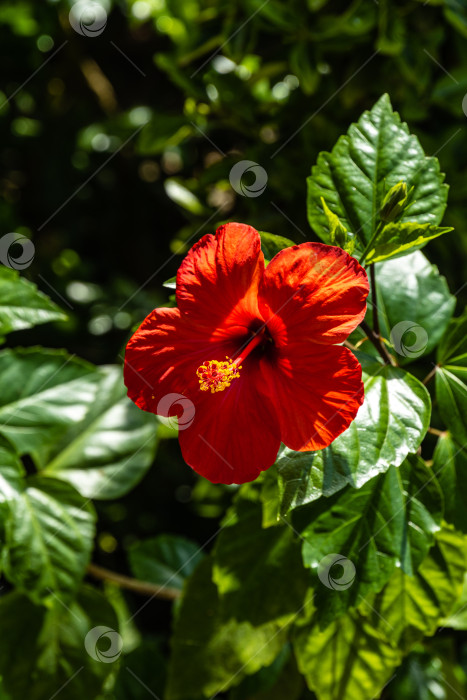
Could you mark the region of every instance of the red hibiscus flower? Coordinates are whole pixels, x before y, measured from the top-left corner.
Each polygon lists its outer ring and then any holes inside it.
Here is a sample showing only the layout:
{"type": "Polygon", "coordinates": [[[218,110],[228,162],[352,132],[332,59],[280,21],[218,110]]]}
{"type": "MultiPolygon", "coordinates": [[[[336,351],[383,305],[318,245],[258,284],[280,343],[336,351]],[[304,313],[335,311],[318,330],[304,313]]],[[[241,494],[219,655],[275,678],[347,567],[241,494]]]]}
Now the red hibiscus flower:
{"type": "Polygon", "coordinates": [[[126,351],[124,374],[129,397],[142,409],[162,416],[179,416],[179,440],[184,460],[198,473],[216,483],[242,483],[253,480],[274,463],[281,442],[296,451],[319,450],[329,445],[354,419],[364,396],[360,365],[350,350],[339,345],[365,316],[368,279],[362,267],[342,249],[318,243],[305,243],[280,251],[265,269],[258,231],[244,224],[230,223],[219,228],[215,236],[208,234],[192,247],[178,270],[176,289],[177,308],[158,308],[151,312],[129,342],[126,351]]]}

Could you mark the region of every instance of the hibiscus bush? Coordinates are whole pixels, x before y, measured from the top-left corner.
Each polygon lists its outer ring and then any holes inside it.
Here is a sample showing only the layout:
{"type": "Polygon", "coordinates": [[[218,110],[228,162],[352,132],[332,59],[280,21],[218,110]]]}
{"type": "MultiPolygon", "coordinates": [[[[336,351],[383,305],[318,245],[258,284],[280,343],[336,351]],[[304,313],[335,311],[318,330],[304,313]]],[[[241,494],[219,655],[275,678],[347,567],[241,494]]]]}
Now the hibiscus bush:
{"type": "Polygon", "coordinates": [[[354,3],[197,0],[52,0],[42,3],[4,1],[0,6],[0,49],[5,79],[0,91],[2,129],[0,223],[0,700],[215,700],[451,700],[467,697],[467,507],[467,321],[462,257],[465,252],[465,77],[467,16],[462,3],[449,0],[354,3]]]}
{"type": "MultiPolygon", "coordinates": [[[[47,698],[66,686],[66,697],[125,696],[126,682],[147,662],[160,670],[158,693],[169,700],[212,698],[228,691],[230,698],[308,697],[304,684],[319,698],[378,698],[407,654],[442,627],[464,627],[463,580],[467,571],[463,477],[466,466],[466,315],[454,316],[455,296],[421,249],[434,237],[456,235],[441,224],[449,192],[437,160],[425,153],[384,95],[328,152],[321,152],[307,182],[309,225],[324,243],[299,243],[242,224],[228,223],[194,245],[178,270],[171,307],[153,311],[130,340],[124,360],[128,399],[120,366],[96,367],[62,351],[39,348],[5,349],[0,353],[2,568],[7,588],[0,600],[0,622],[5,640],[0,649],[0,666],[6,698],[47,698]],[[185,462],[207,479],[196,487],[209,492],[209,482],[237,485],[211,492],[214,505],[225,492],[232,501],[219,527],[202,546],[171,533],[137,543],[128,552],[134,579],[110,573],[90,562],[95,532],[94,499],[116,499],[138,482],[152,461],[158,439],[178,434],[185,462]],[[112,583],[175,601],[170,656],[166,680],[157,639],[140,649],[126,603],[112,583]],[[104,593],[82,581],[86,574],[109,581],[104,593]],[[28,661],[16,661],[19,644],[28,661]]],[[[0,269],[1,334],[64,318],[64,312],[14,269],[18,256],[0,269]]]]}

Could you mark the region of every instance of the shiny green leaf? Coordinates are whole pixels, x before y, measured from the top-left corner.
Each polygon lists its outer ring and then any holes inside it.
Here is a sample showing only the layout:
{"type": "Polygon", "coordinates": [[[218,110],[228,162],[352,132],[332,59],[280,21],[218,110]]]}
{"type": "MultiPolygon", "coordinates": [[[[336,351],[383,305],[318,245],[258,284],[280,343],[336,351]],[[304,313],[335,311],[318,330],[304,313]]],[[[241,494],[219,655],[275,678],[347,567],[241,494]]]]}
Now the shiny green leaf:
{"type": "Polygon", "coordinates": [[[138,409],[127,396],[123,381],[122,370],[119,366],[100,367],[95,377],[95,395],[86,407],[86,412],[69,427],[53,444],[47,454],[41,458],[39,465],[45,475],[67,480],[85,497],[101,499],[118,498],[127,492],[140,481],[153,461],[158,438],[158,422],[154,416],[138,409]]]}
{"type": "Polygon", "coordinates": [[[17,271],[0,265],[0,336],[6,335],[12,331],[24,329],[47,322],[67,319],[66,315],[45,295],[38,290],[35,285],[19,275],[17,271]]]}
{"type": "Polygon", "coordinates": [[[12,442],[20,454],[30,454],[37,459],[41,451],[49,449],[50,445],[70,426],[83,419],[89,406],[96,399],[97,375],[94,367],[60,350],[46,350],[38,348],[32,348],[25,350],[3,350],[0,354],[0,432],[12,442]]]}
{"type": "MultiPolygon", "coordinates": [[[[455,307],[456,299],[450,294],[445,278],[440,275],[436,266],[430,264],[421,251],[417,251],[402,259],[390,260],[376,265],[376,275],[379,316],[382,336],[392,343],[399,360],[408,362],[429,353],[435,348],[446,329],[455,307]]],[[[371,305],[369,305],[367,320],[371,325],[373,317],[371,305]]]]}
{"type": "Polygon", "coordinates": [[[58,480],[36,477],[26,481],[15,497],[8,499],[8,513],[5,523],[5,548],[3,554],[3,568],[6,578],[34,601],[39,602],[51,595],[60,594],[68,597],[76,591],[82,579],[92,551],[95,528],[95,516],[92,507],[69,485],[58,480]]]}
{"type": "Polygon", "coordinates": [[[453,230],[453,227],[442,227],[426,223],[424,224],[408,222],[398,222],[396,223],[388,223],[374,239],[372,244],[368,248],[366,253],[362,261],[368,264],[376,263],[381,261],[400,257],[424,247],[429,241],[453,230]]]}
{"type": "Polygon", "coordinates": [[[382,591],[373,598],[371,597],[361,605],[361,612],[368,617],[372,627],[386,638],[395,648],[407,652],[421,637],[433,635],[440,624],[442,618],[450,612],[456,600],[461,594],[464,575],[467,565],[467,542],[463,536],[454,531],[443,529],[436,534],[436,543],[418,570],[412,577],[397,569],[382,591]]]}
{"type": "Polygon", "coordinates": [[[305,627],[298,632],[294,644],[294,648],[300,672],[305,676],[308,686],[320,700],[373,700],[379,696],[383,688],[403,658],[401,652],[395,649],[358,612],[352,612],[330,624],[325,630],[321,631],[318,626],[305,627]]]}
{"type": "Polygon", "coordinates": [[[433,476],[421,460],[410,458],[398,469],[393,467],[358,489],[348,488],[329,498],[323,498],[293,512],[292,524],[304,540],[303,557],[305,565],[317,570],[318,578],[315,593],[315,602],[320,620],[328,622],[357,604],[370,592],[380,590],[398,566],[409,575],[413,575],[426,555],[441,521],[443,504],[441,490],[433,476]],[[336,553],[350,562],[340,575],[338,563],[330,563],[325,558],[336,553]]]}
{"type": "Polygon", "coordinates": [[[308,217],[311,228],[326,242],[330,242],[326,217],[321,204],[322,196],[328,206],[339,218],[346,229],[356,235],[358,240],[357,252],[362,253],[374,236],[379,222],[379,213],[383,199],[388,189],[402,181],[406,183],[408,189],[414,186],[413,197],[414,202],[400,220],[404,223],[425,224],[435,226],[440,224],[446,206],[447,190],[437,159],[426,157],[417,138],[409,133],[407,125],[401,121],[398,114],[394,113],[388,95],[383,95],[369,112],[364,112],[357,123],[352,125],[345,136],[340,137],[331,153],[321,152],[308,180],[308,217]]]}

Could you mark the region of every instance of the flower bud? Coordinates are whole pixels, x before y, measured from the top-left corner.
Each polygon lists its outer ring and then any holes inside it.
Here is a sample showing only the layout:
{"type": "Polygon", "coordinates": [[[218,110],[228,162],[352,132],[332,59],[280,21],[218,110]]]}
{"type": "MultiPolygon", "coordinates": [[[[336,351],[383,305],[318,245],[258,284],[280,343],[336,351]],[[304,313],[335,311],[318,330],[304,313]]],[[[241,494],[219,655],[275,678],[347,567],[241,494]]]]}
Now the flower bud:
{"type": "Polygon", "coordinates": [[[392,222],[400,216],[407,204],[408,195],[406,183],[400,182],[389,190],[384,199],[380,211],[380,218],[382,222],[387,223],[392,222]]]}

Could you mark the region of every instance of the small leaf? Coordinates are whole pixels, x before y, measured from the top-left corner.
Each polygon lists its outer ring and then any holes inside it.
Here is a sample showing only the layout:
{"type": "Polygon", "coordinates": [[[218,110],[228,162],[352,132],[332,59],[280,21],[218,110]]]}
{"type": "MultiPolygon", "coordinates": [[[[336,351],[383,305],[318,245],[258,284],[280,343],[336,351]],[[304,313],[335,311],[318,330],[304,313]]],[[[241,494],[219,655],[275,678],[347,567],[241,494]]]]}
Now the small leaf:
{"type": "Polygon", "coordinates": [[[39,602],[53,594],[60,594],[68,597],[76,591],[84,575],[85,568],[89,561],[93,545],[95,516],[92,507],[69,485],[54,479],[34,478],[27,480],[16,497],[8,500],[9,513],[5,523],[5,547],[3,555],[3,567],[6,578],[35,602],[39,602]]]}
{"type": "Polygon", "coordinates": [[[423,560],[433,542],[433,537],[441,522],[443,504],[441,491],[436,481],[422,461],[412,457],[398,469],[392,467],[384,474],[373,479],[357,490],[348,486],[344,491],[301,508],[294,511],[292,520],[294,527],[304,539],[303,559],[306,566],[318,569],[319,580],[315,591],[315,603],[319,620],[327,623],[357,604],[370,592],[380,590],[398,566],[409,575],[413,575],[423,560]],[[335,553],[350,561],[343,587],[340,583],[339,567],[331,564],[323,581],[319,566],[326,566],[326,557],[335,553]]]}
{"type": "Polygon", "coordinates": [[[13,331],[20,330],[51,321],[66,320],[67,316],[45,295],[38,290],[35,285],[22,277],[15,270],[0,266],[0,337],[13,331]]]}
{"type": "Polygon", "coordinates": [[[172,535],[160,535],[160,536],[135,543],[131,547],[129,551],[129,559],[132,572],[136,578],[158,585],[181,591],[185,581],[193,572],[203,556],[203,553],[199,545],[180,536],[172,535]]]}
{"type": "Polygon", "coordinates": [[[163,287],[174,290],[176,289],[176,276],[174,276],[165,281],[162,285],[163,287]]]}
{"type": "Polygon", "coordinates": [[[340,247],[347,251],[351,255],[355,246],[355,238],[354,234],[349,233],[340,220],[327,206],[325,201],[321,196],[321,203],[325,214],[328,220],[330,243],[340,247]]]}
{"type": "Polygon", "coordinates": [[[371,245],[366,249],[366,253],[362,254],[361,263],[370,264],[389,259],[398,258],[421,248],[429,241],[445,233],[452,231],[453,227],[442,227],[430,224],[425,224],[406,222],[399,222],[395,223],[388,223],[373,240],[371,245]]]}
{"type": "Polygon", "coordinates": [[[266,260],[270,261],[277,253],[286,248],[296,245],[294,242],[284,237],[269,233],[263,232],[259,232],[261,240],[261,248],[266,260]]]}
{"type": "Polygon", "coordinates": [[[174,178],[167,178],[164,184],[164,188],[168,197],[177,204],[187,210],[191,213],[197,215],[201,215],[206,213],[206,210],[197,197],[186,187],[174,178]]]}

